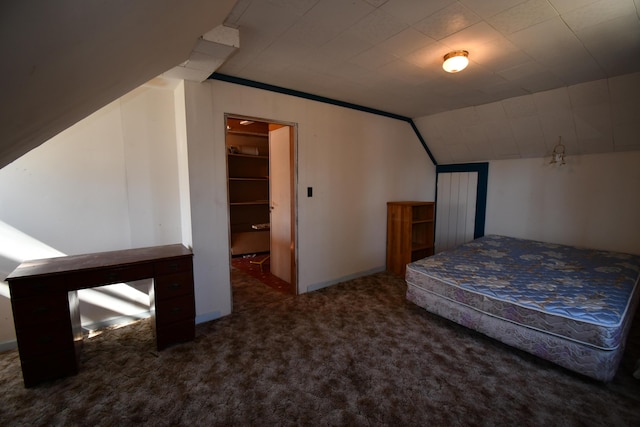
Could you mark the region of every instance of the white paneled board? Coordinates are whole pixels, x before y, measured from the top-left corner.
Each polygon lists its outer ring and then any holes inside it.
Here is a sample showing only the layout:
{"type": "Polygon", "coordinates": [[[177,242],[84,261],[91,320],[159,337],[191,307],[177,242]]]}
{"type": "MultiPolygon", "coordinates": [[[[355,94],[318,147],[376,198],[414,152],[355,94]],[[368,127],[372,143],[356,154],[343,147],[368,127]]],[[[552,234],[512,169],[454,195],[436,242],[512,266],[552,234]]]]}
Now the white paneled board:
{"type": "Polygon", "coordinates": [[[440,252],[466,242],[473,240],[474,234],[478,177],[478,172],[450,172],[445,173],[438,173],[436,215],[435,253],[440,252]]]}

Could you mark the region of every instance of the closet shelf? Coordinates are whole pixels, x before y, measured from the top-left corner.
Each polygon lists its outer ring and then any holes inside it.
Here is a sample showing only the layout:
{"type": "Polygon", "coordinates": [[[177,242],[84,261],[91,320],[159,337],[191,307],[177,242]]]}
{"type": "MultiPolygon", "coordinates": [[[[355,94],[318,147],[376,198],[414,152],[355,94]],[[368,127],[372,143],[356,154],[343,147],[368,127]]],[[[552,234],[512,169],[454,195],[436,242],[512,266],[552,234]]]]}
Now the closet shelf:
{"type": "Polygon", "coordinates": [[[269,177],[229,177],[229,181],[268,181],[269,179],[269,177]]]}
{"type": "Polygon", "coordinates": [[[229,134],[236,135],[240,135],[255,136],[268,137],[268,133],[258,132],[241,131],[227,130],[228,135],[229,134]]]}
{"type": "Polygon", "coordinates": [[[237,153],[227,153],[228,158],[229,157],[236,158],[247,158],[262,159],[266,159],[270,158],[268,156],[260,155],[245,154],[237,153]]]}
{"type": "Polygon", "coordinates": [[[259,200],[257,201],[237,202],[232,202],[231,201],[230,206],[241,206],[260,205],[268,205],[268,200],[259,200]]]}

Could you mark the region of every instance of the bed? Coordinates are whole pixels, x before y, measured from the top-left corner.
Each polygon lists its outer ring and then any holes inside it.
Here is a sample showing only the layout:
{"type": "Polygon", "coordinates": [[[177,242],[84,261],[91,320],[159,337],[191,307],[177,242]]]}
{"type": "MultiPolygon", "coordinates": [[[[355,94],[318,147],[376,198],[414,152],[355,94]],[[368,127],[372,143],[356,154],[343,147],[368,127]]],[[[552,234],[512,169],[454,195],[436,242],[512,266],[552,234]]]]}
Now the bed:
{"type": "Polygon", "coordinates": [[[408,264],[406,269],[407,299],[431,312],[515,347],[574,371],[601,381],[610,381],[616,373],[622,357],[626,339],[639,299],[640,256],[586,249],[501,236],[491,235],[480,238],[447,251],[408,264]]]}

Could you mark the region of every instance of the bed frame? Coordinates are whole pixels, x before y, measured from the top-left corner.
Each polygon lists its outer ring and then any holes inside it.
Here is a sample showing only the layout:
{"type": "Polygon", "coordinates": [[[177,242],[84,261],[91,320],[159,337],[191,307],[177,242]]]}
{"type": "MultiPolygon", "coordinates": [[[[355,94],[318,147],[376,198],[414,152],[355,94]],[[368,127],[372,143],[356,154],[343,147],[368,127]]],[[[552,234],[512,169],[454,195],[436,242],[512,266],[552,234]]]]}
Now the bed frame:
{"type": "Polygon", "coordinates": [[[626,339],[640,296],[638,281],[640,274],[640,256],[579,248],[500,236],[486,236],[451,250],[408,264],[406,269],[407,299],[431,312],[482,333],[488,336],[579,373],[601,381],[610,381],[615,375],[623,355],[626,339]]]}

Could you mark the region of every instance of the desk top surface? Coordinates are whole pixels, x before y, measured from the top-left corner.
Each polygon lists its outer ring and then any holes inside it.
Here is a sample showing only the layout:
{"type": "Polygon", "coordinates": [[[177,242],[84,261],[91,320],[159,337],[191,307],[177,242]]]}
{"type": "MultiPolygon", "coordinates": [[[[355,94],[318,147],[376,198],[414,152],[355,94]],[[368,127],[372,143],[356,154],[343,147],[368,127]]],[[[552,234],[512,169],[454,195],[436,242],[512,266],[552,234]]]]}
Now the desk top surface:
{"type": "Polygon", "coordinates": [[[5,280],[9,281],[28,277],[50,275],[74,271],[86,270],[147,262],[158,260],[174,258],[192,255],[192,251],[181,244],[168,245],[121,250],[87,254],[65,256],[26,261],[20,264],[5,280]]]}

